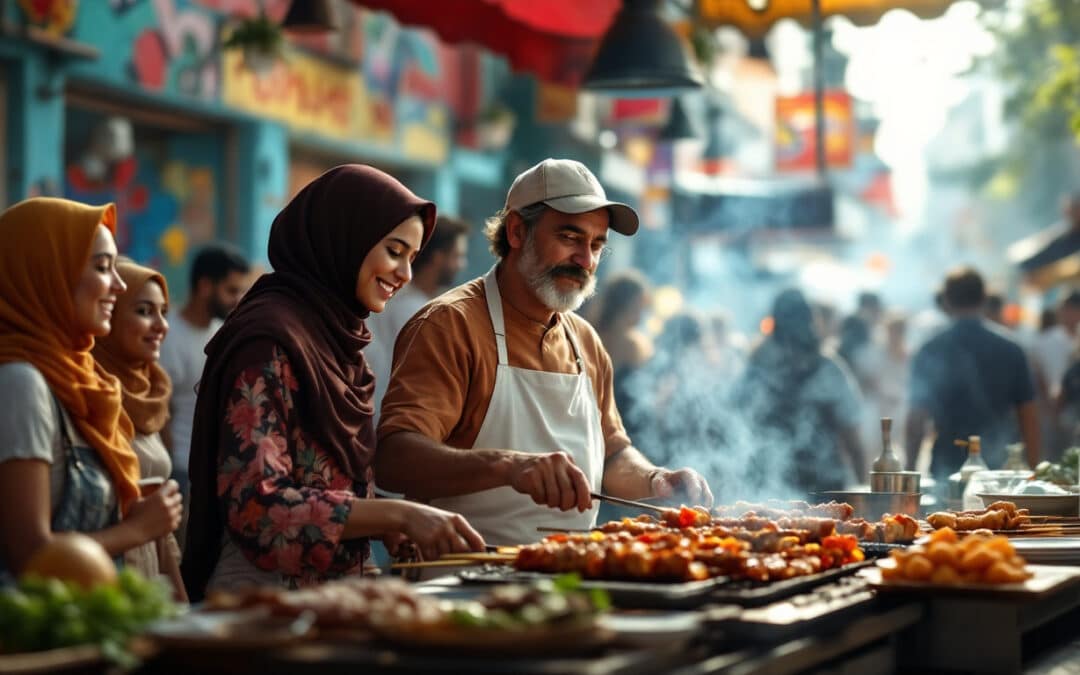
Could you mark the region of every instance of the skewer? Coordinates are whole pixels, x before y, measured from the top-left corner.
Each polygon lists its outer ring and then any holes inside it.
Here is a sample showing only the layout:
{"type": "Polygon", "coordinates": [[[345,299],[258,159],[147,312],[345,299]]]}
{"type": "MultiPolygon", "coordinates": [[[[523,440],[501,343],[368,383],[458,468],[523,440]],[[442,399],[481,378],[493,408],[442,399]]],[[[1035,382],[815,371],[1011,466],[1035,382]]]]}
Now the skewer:
{"type": "Polygon", "coordinates": [[[517,557],[517,553],[452,553],[440,556],[439,561],[458,561],[481,562],[513,562],[517,557]]]}
{"type": "Polygon", "coordinates": [[[595,530],[591,530],[578,528],[569,528],[549,527],[539,526],[536,528],[538,532],[559,533],[568,533],[585,534],[595,530]]]}
{"type": "Polygon", "coordinates": [[[600,493],[593,492],[589,494],[594,500],[605,501],[610,503],[662,514],[670,510],[659,506],[638,501],[624,499],[611,496],[600,493]]]}
{"type": "Polygon", "coordinates": [[[404,569],[415,569],[471,566],[485,564],[485,561],[453,560],[436,560],[434,561],[400,562],[391,564],[390,568],[393,570],[404,569]]]}

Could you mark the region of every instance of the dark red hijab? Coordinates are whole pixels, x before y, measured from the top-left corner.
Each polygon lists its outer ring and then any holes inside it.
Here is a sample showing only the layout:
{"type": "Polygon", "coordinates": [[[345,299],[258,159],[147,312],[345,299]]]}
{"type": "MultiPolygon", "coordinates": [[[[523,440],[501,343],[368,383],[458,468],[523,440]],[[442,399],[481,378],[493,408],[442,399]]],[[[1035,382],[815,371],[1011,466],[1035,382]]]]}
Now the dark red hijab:
{"type": "Polygon", "coordinates": [[[419,214],[424,226],[423,245],[429,240],[435,224],[435,205],[416,196],[396,179],[372,167],[352,164],[333,168],[303,188],[277,216],[270,230],[268,253],[274,272],[261,276],[206,347],[207,359],[198,389],[189,466],[191,483],[190,512],[182,571],[189,595],[194,602],[202,597],[219,555],[224,522],[217,495],[218,448],[227,400],[234,380],[244,365],[237,357],[250,342],[271,340],[285,352],[301,389],[295,401],[302,429],[338,460],[343,471],[362,484],[375,449],[372,394],[375,380],[361,353],[372,337],[363,322],[370,310],[355,299],[357,272],[368,253],[403,220],[419,214]]]}

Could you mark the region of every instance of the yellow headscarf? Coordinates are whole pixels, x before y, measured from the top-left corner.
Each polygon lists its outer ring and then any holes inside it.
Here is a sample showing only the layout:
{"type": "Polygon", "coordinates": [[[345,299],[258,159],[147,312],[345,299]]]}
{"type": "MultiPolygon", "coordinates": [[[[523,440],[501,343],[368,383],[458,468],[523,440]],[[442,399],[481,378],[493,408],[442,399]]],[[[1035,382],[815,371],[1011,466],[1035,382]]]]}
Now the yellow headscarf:
{"type": "Polygon", "coordinates": [[[82,435],[95,450],[111,476],[123,512],[138,496],[139,463],[129,441],[133,434],[132,424],[121,406],[121,388],[118,380],[96,364],[90,352],[94,344],[93,336],[76,328],[74,294],[90,256],[97,225],[103,224],[115,233],[115,206],[111,204],[95,207],[57,198],[33,198],[18,203],[0,214],[0,346],[0,363],[28,362],[40,371],[82,435]]]}
{"type": "MultiPolygon", "coordinates": [[[[118,341],[111,332],[109,336],[98,338],[92,352],[95,359],[108,372],[119,378],[123,391],[123,407],[138,433],[151,434],[162,430],[168,418],[168,407],[172,389],[171,382],[165,371],[156,360],[136,368],[122,351],[118,341]]],[[[118,296],[113,315],[113,332],[118,327],[118,321],[128,318],[137,295],[150,281],[158,283],[168,304],[168,289],[164,277],[157,271],[125,259],[117,263],[117,271],[127,286],[127,290],[118,296]]]]}

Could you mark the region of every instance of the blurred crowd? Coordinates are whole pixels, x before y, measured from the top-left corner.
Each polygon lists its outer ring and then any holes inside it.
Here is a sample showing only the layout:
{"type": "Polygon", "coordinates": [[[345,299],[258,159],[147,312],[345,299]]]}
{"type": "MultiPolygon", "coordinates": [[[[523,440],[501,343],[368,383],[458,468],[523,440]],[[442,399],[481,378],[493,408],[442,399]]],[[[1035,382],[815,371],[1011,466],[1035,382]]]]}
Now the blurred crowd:
{"type": "Polygon", "coordinates": [[[831,303],[810,300],[796,288],[779,293],[755,336],[735,331],[726,312],[679,311],[657,323],[649,281],[634,271],[611,275],[585,311],[611,355],[619,409],[630,435],[661,462],[698,466],[721,494],[733,497],[837,490],[867,483],[870,465],[883,449],[881,418],[892,418],[892,448],[908,467],[941,482],[964,462],[966,450],[954,442],[979,434],[990,468],[1002,468],[1010,445],[1023,444],[1020,460],[1031,466],[1044,459],[1057,459],[1080,432],[1080,291],[1069,292],[1041,313],[1039,326],[1028,328],[1007,319],[1003,297],[989,290],[978,270],[963,267],[947,274],[928,309],[910,314],[887,306],[878,293],[860,292],[846,317],[831,303]]]}

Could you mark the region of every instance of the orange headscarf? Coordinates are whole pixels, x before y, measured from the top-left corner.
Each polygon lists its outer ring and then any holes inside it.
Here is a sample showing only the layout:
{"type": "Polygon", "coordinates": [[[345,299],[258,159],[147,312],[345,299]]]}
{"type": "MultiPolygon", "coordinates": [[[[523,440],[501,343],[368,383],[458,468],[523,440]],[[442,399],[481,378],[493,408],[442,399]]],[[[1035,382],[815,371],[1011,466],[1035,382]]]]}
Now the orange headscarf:
{"type": "MultiPolygon", "coordinates": [[[[168,418],[168,409],[172,388],[169,376],[156,360],[138,367],[133,365],[130,358],[124,354],[117,338],[111,332],[109,336],[98,338],[92,352],[95,359],[108,372],[118,377],[123,389],[123,407],[138,433],[151,434],[162,430],[168,418]]],[[[127,290],[118,296],[113,315],[113,330],[115,331],[119,322],[130,316],[137,295],[151,280],[159,285],[168,304],[168,291],[165,279],[159,272],[127,260],[117,262],[117,271],[127,286],[127,290]]]]}
{"type": "Polygon", "coordinates": [[[103,224],[115,233],[115,208],[113,204],[95,207],[57,198],[33,198],[18,203],[0,214],[0,308],[0,363],[28,362],[40,371],[84,438],[94,448],[111,476],[123,512],[138,496],[139,463],[129,441],[133,434],[133,426],[121,406],[120,382],[97,364],[90,352],[94,342],[93,336],[76,328],[74,294],[90,256],[97,225],[103,224]]]}

